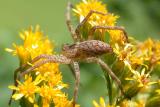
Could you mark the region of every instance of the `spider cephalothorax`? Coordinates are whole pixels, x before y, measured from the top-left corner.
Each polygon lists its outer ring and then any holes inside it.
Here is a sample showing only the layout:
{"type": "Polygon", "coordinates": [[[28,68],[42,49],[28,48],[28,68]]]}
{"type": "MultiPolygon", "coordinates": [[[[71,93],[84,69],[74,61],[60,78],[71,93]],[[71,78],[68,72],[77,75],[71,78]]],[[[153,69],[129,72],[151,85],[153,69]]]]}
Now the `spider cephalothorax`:
{"type": "MultiPolygon", "coordinates": [[[[58,55],[46,55],[44,54],[36,57],[29,63],[32,63],[34,66],[27,68],[29,67],[25,67],[28,66],[27,64],[22,66],[15,71],[15,85],[17,85],[16,78],[17,80],[17,72],[20,71],[22,70],[20,69],[29,68],[24,71],[20,73],[19,79],[29,72],[34,71],[34,69],[43,65],[43,64],[50,63],[55,63],[68,64],[71,69],[74,73],[75,77],[75,86],[73,100],[73,106],[75,106],[75,102],[77,98],[80,78],[79,62],[84,61],[82,62],[92,63],[96,63],[100,65],[102,69],[106,71],[115,82],[116,82],[122,93],[123,95],[124,93],[123,89],[121,83],[121,82],[118,77],[114,74],[108,65],[102,60],[98,57],[96,57],[107,53],[113,53],[113,51],[112,47],[108,44],[102,41],[96,40],[92,40],[92,34],[94,34],[95,30],[98,29],[115,30],[119,30],[123,32],[126,39],[126,41],[128,41],[127,34],[124,29],[124,28],[116,26],[95,26],[92,28],[91,28],[88,40],[83,40],[80,35],[80,28],[86,23],[89,18],[94,12],[94,14],[109,15],[104,13],[103,13],[93,10],[91,10],[88,14],[81,22],[76,28],[75,31],[73,28],[71,24],[70,17],[70,11],[71,5],[72,4],[68,3],[67,10],[66,18],[67,20],[66,21],[68,28],[71,33],[74,43],[70,45],[64,45],[62,49],[62,54],[58,55]],[[44,60],[39,60],[42,59],[44,60]]],[[[15,92],[14,90],[12,94],[16,93],[15,92]]]]}

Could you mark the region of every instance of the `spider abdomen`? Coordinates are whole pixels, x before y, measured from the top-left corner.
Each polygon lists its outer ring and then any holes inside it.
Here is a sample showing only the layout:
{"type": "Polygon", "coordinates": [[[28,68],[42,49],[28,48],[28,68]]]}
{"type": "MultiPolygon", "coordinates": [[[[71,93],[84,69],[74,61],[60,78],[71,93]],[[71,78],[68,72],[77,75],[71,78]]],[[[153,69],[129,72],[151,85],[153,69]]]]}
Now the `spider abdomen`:
{"type": "Polygon", "coordinates": [[[98,40],[87,40],[89,41],[80,42],[80,43],[75,45],[75,48],[77,48],[77,51],[76,56],[79,57],[92,57],[100,55],[107,53],[108,53],[112,52],[112,48],[108,44],[98,40]]]}
{"type": "Polygon", "coordinates": [[[64,55],[70,58],[76,59],[80,59],[88,57],[93,57],[107,53],[109,53],[113,52],[113,51],[109,44],[106,43],[98,40],[89,40],[85,41],[71,45],[66,46],[68,45],[66,45],[63,52],[64,55]]]}

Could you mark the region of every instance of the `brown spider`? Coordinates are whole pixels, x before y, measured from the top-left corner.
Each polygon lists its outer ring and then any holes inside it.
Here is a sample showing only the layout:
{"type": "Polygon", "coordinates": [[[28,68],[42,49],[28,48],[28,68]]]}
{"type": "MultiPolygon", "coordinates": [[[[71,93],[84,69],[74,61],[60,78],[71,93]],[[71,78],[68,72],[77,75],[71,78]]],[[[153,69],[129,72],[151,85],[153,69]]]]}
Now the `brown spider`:
{"type": "MultiPolygon", "coordinates": [[[[100,65],[102,69],[104,69],[111,77],[117,84],[123,95],[124,93],[123,89],[121,83],[121,82],[118,77],[114,74],[110,68],[104,61],[97,57],[106,53],[113,53],[113,49],[111,48],[109,44],[103,42],[98,40],[92,40],[93,36],[94,33],[96,29],[116,30],[120,30],[124,33],[126,40],[128,40],[127,35],[127,34],[124,29],[124,28],[116,26],[95,26],[92,28],[91,29],[88,37],[89,39],[85,41],[82,40],[80,33],[80,28],[87,22],[89,18],[94,12],[94,14],[109,15],[104,13],[103,13],[93,10],[91,10],[81,23],[76,27],[76,30],[74,30],[72,25],[71,24],[70,15],[70,11],[71,7],[72,7],[70,3],[68,3],[66,15],[66,21],[68,28],[71,33],[74,43],[71,45],[64,45],[62,49],[62,54],[60,55],[45,55],[47,54],[40,55],[34,58],[30,63],[34,63],[34,66],[30,67],[26,70],[25,71],[20,73],[20,76],[17,77],[17,73],[28,66],[27,64],[24,65],[17,69],[14,74],[15,85],[17,86],[17,84],[16,79],[20,79],[22,77],[26,74],[43,65],[43,64],[50,63],[55,63],[68,64],[73,72],[74,72],[75,78],[75,86],[73,98],[73,106],[75,106],[76,101],[78,94],[78,90],[80,79],[80,71],[78,62],[96,63],[100,65]],[[39,62],[40,59],[45,59],[40,61],[39,62]]],[[[13,90],[12,95],[16,92],[14,91],[13,90]]],[[[11,102],[11,98],[9,103],[10,104],[11,102]]]]}

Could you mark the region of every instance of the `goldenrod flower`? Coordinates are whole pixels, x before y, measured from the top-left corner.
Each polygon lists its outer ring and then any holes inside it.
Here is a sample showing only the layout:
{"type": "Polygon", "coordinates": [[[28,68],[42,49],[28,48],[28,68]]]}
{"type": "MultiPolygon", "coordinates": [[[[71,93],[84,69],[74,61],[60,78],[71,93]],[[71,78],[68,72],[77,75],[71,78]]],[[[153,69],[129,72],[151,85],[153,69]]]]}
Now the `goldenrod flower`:
{"type": "MultiPolygon", "coordinates": [[[[47,63],[49,64],[45,64],[34,70],[35,72],[28,76],[28,75],[25,76],[24,81],[25,82],[19,82],[18,80],[18,86],[10,86],[8,87],[16,91],[16,93],[11,97],[17,100],[21,99],[24,96],[29,102],[33,103],[34,107],[38,107],[37,99],[35,99],[35,95],[42,98],[42,103],[43,107],[50,107],[50,103],[54,103],[55,107],[72,107],[72,101],[68,101],[67,97],[63,91],[62,93],[62,89],[67,87],[68,85],[63,83],[62,80],[62,76],[60,71],[59,70],[59,64],[55,63],[47,63]],[[36,80],[32,81],[32,74],[36,74],[34,76],[34,78],[36,80]],[[41,84],[38,83],[42,82],[41,83],[41,84]]],[[[32,29],[31,27],[28,31],[24,31],[24,32],[20,34],[20,36],[23,40],[23,45],[15,45],[14,43],[15,50],[9,49],[6,50],[13,53],[13,54],[18,56],[21,62],[20,66],[23,64],[29,63],[32,59],[42,54],[54,54],[53,49],[53,47],[51,43],[46,36],[45,38],[43,34],[40,30],[39,32],[39,28],[37,25],[35,32],[32,31],[32,29]]]]}
{"type": "MultiPolygon", "coordinates": [[[[56,105],[58,105],[55,103],[58,103],[53,100],[55,99],[60,99],[66,96],[65,95],[65,94],[61,92],[61,89],[67,86],[65,85],[67,84],[62,84],[58,86],[54,87],[51,87],[45,84],[45,85],[42,86],[39,91],[41,98],[42,96],[43,107],[50,107],[50,104],[53,103],[56,105]]],[[[65,103],[60,101],[60,100],[57,102],[61,103],[59,102],[63,103],[65,103]]]]}
{"type": "MultiPolygon", "coordinates": [[[[82,30],[82,33],[86,34],[86,32],[88,37],[88,33],[93,26],[114,26],[116,23],[117,18],[118,20],[118,16],[116,16],[110,13],[109,14],[107,8],[106,10],[106,5],[101,2],[102,1],[96,0],[81,0],[83,1],[78,4],[77,4],[75,9],[73,9],[73,10],[78,18],[79,22],[83,22],[82,21],[88,14],[91,10],[97,11],[108,15],[103,15],[95,13],[91,15],[91,16],[81,30],[82,30]]],[[[98,38],[102,38],[103,41],[105,34],[105,30],[100,29],[96,31],[95,34],[98,33],[98,38]]]]}
{"type": "MultiPolygon", "coordinates": [[[[84,19],[91,10],[95,10],[103,13],[107,13],[106,6],[101,2],[98,0],[84,0],[75,6],[77,7],[74,9],[73,10],[76,14],[78,17],[80,22],[84,19]]],[[[94,23],[95,22],[96,24],[97,19],[101,18],[99,17],[100,15],[95,14],[91,16],[89,22],[90,23],[94,23]],[[95,21],[93,21],[94,18],[95,21]]]]}
{"type": "MultiPolygon", "coordinates": [[[[14,44],[13,47],[14,45],[15,50],[9,49],[5,49],[8,51],[13,53],[13,55],[17,55],[18,56],[20,61],[20,65],[25,64],[34,58],[42,54],[54,54],[54,49],[53,45],[49,39],[45,36],[44,35],[40,30],[39,26],[37,26],[34,32],[31,26],[29,29],[30,30],[25,31],[21,33],[20,32],[20,36],[23,41],[23,45],[18,45],[14,44]]],[[[43,74],[46,72],[49,72],[54,71],[55,73],[59,72],[59,64],[55,63],[46,64],[42,66],[35,70],[37,72],[43,74]]]]}
{"type": "Polygon", "coordinates": [[[151,65],[154,65],[159,64],[160,58],[160,41],[152,40],[150,37],[149,39],[145,40],[147,41],[141,42],[137,45],[138,50],[137,51],[137,55],[141,57],[146,61],[149,61],[151,65]]]}
{"type": "Polygon", "coordinates": [[[133,51],[134,53],[134,46],[132,44],[128,43],[127,43],[122,46],[121,46],[117,43],[116,43],[113,48],[114,53],[116,54],[119,60],[124,62],[125,66],[127,66],[132,72],[132,64],[130,60],[130,56],[131,58],[133,51]]]}
{"type": "Polygon", "coordinates": [[[148,67],[145,63],[144,65],[144,60],[145,58],[141,56],[141,54],[135,45],[130,43],[125,43],[124,45],[120,45],[117,43],[116,42],[113,48],[113,49],[119,60],[123,61],[126,67],[127,66],[131,72],[134,71],[134,66],[138,66],[137,65],[146,67],[148,70],[148,67]]]}
{"type": "MultiPolygon", "coordinates": [[[[54,99],[55,107],[73,107],[73,101],[71,100],[72,101],[67,100],[67,96],[64,94],[63,96],[59,97],[58,97],[54,99]]],[[[80,107],[80,105],[76,104],[75,107],[80,107]]]]}
{"type": "MultiPolygon", "coordinates": [[[[106,10],[106,5],[104,4],[102,4],[102,2],[98,0],[84,0],[75,6],[77,7],[74,9],[73,10],[76,14],[78,17],[80,22],[84,19],[91,10],[93,10],[104,13],[105,14],[109,13],[108,12],[107,8],[106,10]]],[[[106,15],[106,16],[94,13],[89,19],[88,23],[93,27],[94,26],[114,26],[114,24],[115,24],[118,17],[119,16],[113,16],[115,15],[111,14],[106,15]]]]}
{"type": "MultiPolygon", "coordinates": [[[[105,14],[109,13],[108,12],[107,8],[106,10],[106,5],[104,4],[102,4],[102,2],[98,0],[84,0],[75,6],[77,7],[74,9],[73,10],[76,14],[78,17],[80,22],[84,19],[91,10],[93,10],[104,13],[105,14]]],[[[106,16],[94,13],[89,19],[88,23],[92,25],[90,26],[98,26],[96,25],[105,26],[113,26],[115,24],[118,17],[119,16],[113,16],[115,15],[111,14],[106,15],[106,16]]]]}
{"type": "Polygon", "coordinates": [[[137,101],[125,100],[122,102],[121,103],[119,107],[145,107],[145,102],[143,100],[137,101]]]}
{"type": "MultiPolygon", "coordinates": [[[[62,89],[67,87],[68,85],[63,83],[62,80],[62,76],[60,71],[59,70],[59,64],[57,63],[47,63],[49,64],[45,64],[34,70],[35,72],[30,75],[28,78],[27,74],[22,83],[18,81],[18,86],[10,86],[10,88],[17,91],[12,97],[13,98],[16,100],[18,100],[22,98],[23,96],[27,99],[32,103],[33,103],[35,107],[37,107],[37,98],[35,101],[35,95],[41,97],[43,107],[50,107],[50,103],[54,103],[55,107],[63,107],[68,104],[72,105],[71,101],[68,100],[64,92],[62,92],[62,89]],[[32,81],[32,74],[36,74],[34,76],[34,78],[36,80],[32,81]],[[38,83],[42,82],[41,83],[41,84],[38,83]]],[[[31,28],[27,31],[24,31],[24,32],[20,34],[20,36],[23,40],[23,45],[15,45],[14,43],[15,50],[9,49],[6,50],[13,53],[13,54],[18,56],[20,61],[21,61],[20,66],[23,64],[29,63],[32,59],[42,54],[50,54],[50,55],[54,54],[53,49],[53,47],[51,43],[46,36],[45,38],[43,34],[41,31],[40,32],[38,25],[34,33],[31,28]]],[[[67,107],[72,107],[70,106],[69,106],[67,107]]]]}
{"type": "Polygon", "coordinates": [[[53,50],[53,48],[52,44],[48,39],[47,37],[44,37],[44,35],[40,30],[38,25],[33,33],[33,31],[32,27],[28,28],[30,29],[21,33],[20,32],[20,36],[23,41],[23,45],[18,45],[14,44],[13,47],[14,45],[15,50],[9,49],[5,49],[8,51],[13,53],[13,55],[17,55],[19,58],[21,62],[21,64],[25,64],[31,60],[32,59],[41,54],[52,54],[53,50]]]}
{"type": "Polygon", "coordinates": [[[39,88],[38,84],[42,81],[41,76],[37,76],[35,80],[33,81],[31,76],[25,75],[25,80],[22,84],[20,81],[16,81],[18,82],[18,86],[17,87],[15,86],[9,86],[9,88],[17,91],[12,97],[13,99],[18,100],[22,98],[22,97],[26,97],[24,98],[28,99],[29,102],[34,103],[35,101],[35,93],[38,93],[39,88]]]}
{"type": "Polygon", "coordinates": [[[132,80],[138,82],[138,87],[142,87],[143,88],[144,87],[145,88],[149,86],[150,85],[157,83],[158,82],[150,82],[149,79],[149,75],[150,77],[149,73],[145,73],[146,69],[144,67],[141,72],[141,73],[138,71],[136,71],[132,69],[132,73],[134,74],[133,77],[127,78],[125,79],[128,80],[132,80]]]}
{"type": "Polygon", "coordinates": [[[117,43],[116,43],[113,48],[114,53],[116,54],[119,59],[119,60],[123,61],[128,60],[128,58],[131,54],[133,51],[132,52],[133,45],[128,43],[123,46],[121,46],[117,43]]]}
{"type": "Polygon", "coordinates": [[[123,32],[119,30],[110,30],[109,32],[108,30],[110,37],[110,44],[113,45],[116,43],[119,45],[124,45],[126,40],[126,38],[123,32]]]}
{"type": "Polygon", "coordinates": [[[99,104],[94,100],[93,99],[93,103],[94,107],[113,107],[115,106],[111,106],[105,103],[104,98],[100,97],[99,104]]]}

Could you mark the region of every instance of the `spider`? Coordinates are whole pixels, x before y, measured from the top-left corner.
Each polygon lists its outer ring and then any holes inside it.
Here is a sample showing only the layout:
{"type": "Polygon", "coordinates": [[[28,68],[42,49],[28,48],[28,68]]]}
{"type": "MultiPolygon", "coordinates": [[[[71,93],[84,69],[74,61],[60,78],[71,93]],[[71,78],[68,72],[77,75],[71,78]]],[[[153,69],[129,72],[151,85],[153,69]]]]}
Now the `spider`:
{"type": "MultiPolygon", "coordinates": [[[[123,32],[125,36],[126,40],[128,40],[128,37],[126,32],[123,27],[115,26],[95,26],[92,28],[91,29],[89,33],[88,40],[83,40],[80,33],[80,29],[88,20],[92,15],[93,14],[108,15],[109,13],[106,14],[104,13],[93,10],[90,11],[87,15],[78,25],[75,30],[71,24],[71,16],[70,11],[72,7],[71,3],[69,2],[68,1],[66,16],[66,23],[69,30],[73,39],[74,43],[70,45],[67,44],[62,47],[62,54],[58,55],[49,55],[43,54],[38,56],[33,59],[30,63],[34,64],[34,66],[28,68],[27,66],[29,65],[25,64],[18,68],[14,73],[14,81],[16,86],[18,85],[16,81],[16,80],[21,78],[22,77],[26,74],[43,65],[43,64],[50,63],[55,63],[68,64],[71,70],[74,74],[75,78],[75,85],[73,97],[73,106],[75,107],[76,102],[78,95],[78,91],[80,79],[80,73],[79,62],[96,63],[100,65],[102,69],[104,69],[111,77],[117,84],[120,89],[122,94],[124,94],[123,88],[122,87],[121,82],[118,77],[114,74],[108,65],[101,59],[98,56],[102,55],[106,53],[113,53],[113,51],[112,47],[108,44],[99,40],[93,40],[93,35],[95,31],[95,30],[99,29],[114,30],[119,30],[123,32]],[[17,75],[20,70],[21,71],[22,68],[26,68],[26,69],[23,73],[22,71],[18,77],[17,75]],[[44,59],[40,61],[39,62],[40,59],[44,59]]],[[[13,90],[12,95],[16,92],[14,91],[13,90]]],[[[10,98],[9,104],[11,104],[11,100],[10,98]]]]}

